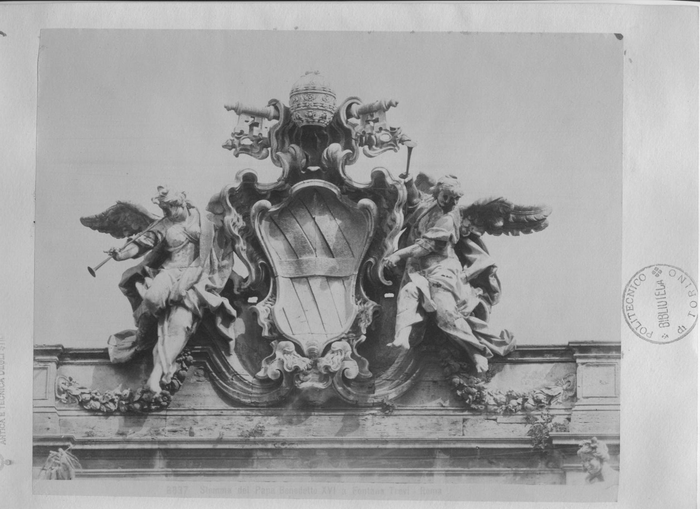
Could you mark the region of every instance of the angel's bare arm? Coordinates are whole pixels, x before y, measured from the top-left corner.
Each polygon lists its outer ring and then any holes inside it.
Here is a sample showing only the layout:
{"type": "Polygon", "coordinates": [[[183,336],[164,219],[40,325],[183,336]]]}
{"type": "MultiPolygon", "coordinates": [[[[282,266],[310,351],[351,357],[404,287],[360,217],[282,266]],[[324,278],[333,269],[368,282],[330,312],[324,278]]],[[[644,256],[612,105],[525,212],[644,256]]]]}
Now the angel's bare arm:
{"type": "Polygon", "coordinates": [[[399,250],[393,253],[393,254],[386,258],[386,265],[391,268],[397,265],[399,261],[403,260],[410,257],[419,258],[424,256],[430,253],[430,251],[418,243],[399,250]]]}
{"type": "Polygon", "coordinates": [[[157,234],[154,230],[146,233],[133,243],[121,248],[112,248],[106,252],[115,260],[120,261],[137,258],[154,247],[158,240],[157,234]]]}
{"type": "Polygon", "coordinates": [[[117,261],[121,261],[137,257],[140,253],[141,249],[137,244],[132,244],[120,249],[116,248],[112,248],[107,252],[113,259],[117,261]]]}

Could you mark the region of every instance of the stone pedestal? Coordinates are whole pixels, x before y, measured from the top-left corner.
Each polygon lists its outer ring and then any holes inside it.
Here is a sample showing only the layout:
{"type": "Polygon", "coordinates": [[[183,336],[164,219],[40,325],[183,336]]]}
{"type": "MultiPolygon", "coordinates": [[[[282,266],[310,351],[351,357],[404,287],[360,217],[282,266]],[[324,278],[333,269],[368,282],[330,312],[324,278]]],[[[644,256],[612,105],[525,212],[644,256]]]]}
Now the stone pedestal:
{"type": "Polygon", "coordinates": [[[577,367],[577,402],[571,416],[571,422],[570,431],[575,432],[593,434],[619,434],[620,424],[620,364],[621,356],[619,344],[615,343],[596,344],[584,343],[573,343],[569,345],[573,349],[577,367]]]}

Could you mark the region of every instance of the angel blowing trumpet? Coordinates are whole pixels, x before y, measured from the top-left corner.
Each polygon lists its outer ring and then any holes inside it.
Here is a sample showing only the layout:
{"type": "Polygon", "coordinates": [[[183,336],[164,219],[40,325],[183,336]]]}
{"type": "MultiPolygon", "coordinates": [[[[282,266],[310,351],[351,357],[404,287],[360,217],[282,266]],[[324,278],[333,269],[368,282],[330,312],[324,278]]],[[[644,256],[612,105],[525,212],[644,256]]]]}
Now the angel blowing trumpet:
{"type": "Polygon", "coordinates": [[[137,329],[122,331],[110,337],[108,350],[112,362],[127,362],[141,351],[152,348],[154,367],[147,387],[156,394],[169,384],[177,368],[176,359],[205,315],[205,310],[211,311],[219,332],[232,341],[236,311],[220,293],[229,278],[238,276],[233,272],[233,251],[230,240],[216,224],[221,224],[210,214],[203,214],[187,200],[184,193],[171,191],[165,187],[158,187],[158,193],[152,200],[165,214],[160,220],[140,206],[121,201],[98,215],[81,218],[83,225],[118,238],[138,234],[122,248],[110,250],[110,256],[118,261],[136,258],[145,255],[141,263],[125,271],[119,286],[131,304],[137,329]],[[157,325],[157,342],[147,333],[157,325]]]}
{"type": "MultiPolygon", "coordinates": [[[[135,243],[141,237],[152,230],[166,218],[162,217],[151,224],[144,230],[134,237],[130,239],[120,248],[112,248],[105,252],[109,254],[107,258],[94,267],[87,266],[89,274],[96,278],[96,272],[109,261],[113,259],[118,260],[122,260],[126,249],[127,248],[135,243]]],[[[82,218],[83,225],[90,226],[85,222],[91,218],[82,218]]],[[[123,205],[131,205],[129,204],[123,203],[123,205]]]]}

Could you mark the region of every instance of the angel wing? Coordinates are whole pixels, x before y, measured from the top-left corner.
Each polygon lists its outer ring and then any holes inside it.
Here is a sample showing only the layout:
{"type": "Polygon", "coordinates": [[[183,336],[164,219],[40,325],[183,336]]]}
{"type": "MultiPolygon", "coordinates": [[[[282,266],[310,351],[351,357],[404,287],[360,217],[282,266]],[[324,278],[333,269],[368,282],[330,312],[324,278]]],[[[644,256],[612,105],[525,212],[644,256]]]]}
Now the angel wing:
{"type": "Polygon", "coordinates": [[[471,231],[486,233],[497,236],[502,234],[514,236],[542,231],[548,226],[548,217],[551,213],[551,208],[547,206],[524,206],[516,205],[504,198],[500,198],[478,201],[466,207],[460,207],[461,214],[464,226],[469,227],[471,231]]]}
{"type": "Polygon", "coordinates": [[[149,227],[154,222],[161,218],[153,214],[140,205],[124,201],[117,201],[117,203],[101,213],[90,216],[81,217],[80,221],[83,225],[100,232],[109,234],[118,239],[124,238],[139,233],[149,227]]]}

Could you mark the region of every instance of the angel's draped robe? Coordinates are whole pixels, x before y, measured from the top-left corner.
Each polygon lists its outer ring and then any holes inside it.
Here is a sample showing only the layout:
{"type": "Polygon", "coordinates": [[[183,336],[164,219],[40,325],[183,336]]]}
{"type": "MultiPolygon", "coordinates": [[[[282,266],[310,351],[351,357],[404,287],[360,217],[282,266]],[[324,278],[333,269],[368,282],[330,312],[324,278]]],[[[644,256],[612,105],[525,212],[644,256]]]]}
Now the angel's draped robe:
{"type": "MultiPolygon", "coordinates": [[[[154,347],[167,351],[167,345],[159,345],[167,335],[168,318],[174,306],[183,307],[192,314],[190,333],[194,330],[202,318],[213,318],[217,330],[231,342],[235,338],[233,326],[237,314],[228,301],[220,294],[233,272],[234,255],[230,240],[224,234],[223,229],[214,227],[214,223],[195,208],[190,208],[188,220],[176,223],[166,219],[153,230],[137,240],[140,250],[139,255],[146,253],[141,263],[124,272],[119,287],[131,304],[137,330],[125,330],[110,336],[108,349],[111,361],[117,363],[128,361],[139,352],[154,347]],[[147,284],[143,298],[136,288],[136,282],[147,284]],[[156,321],[159,329],[156,336],[154,329],[156,321]]],[[[171,366],[164,366],[165,379],[169,381],[171,366]]]]}
{"type": "Polygon", "coordinates": [[[495,264],[480,239],[473,235],[464,237],[460,235],[461,216],[457,207],[446,214],[432,197],[422,201],[406,220],[407,231],[404,246],[417,244],[427,251],[426,255],[419,257],[411,257],[407,260],[397,304],[396,338],[401,330],[425,322],[429,313],[434,315],[435,323],[455,343],[462,347],[471,357],[475,352],[489,359],[495,354],[505,356],[515,348],[513,336],[506,330],[496,331],[488,323],[491,306],[497,303],[500,293],[500,283],[497,277],[495,264]],[[464,281],[462,277],[463,263],[470,271],[470,282],[464,281]]]}

